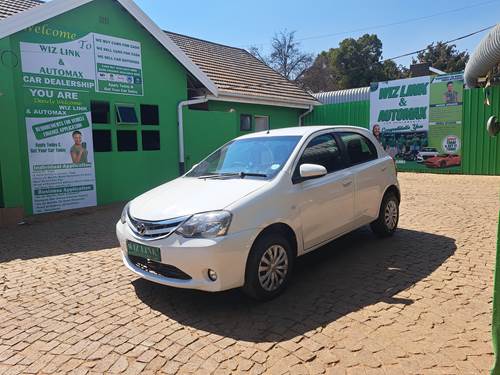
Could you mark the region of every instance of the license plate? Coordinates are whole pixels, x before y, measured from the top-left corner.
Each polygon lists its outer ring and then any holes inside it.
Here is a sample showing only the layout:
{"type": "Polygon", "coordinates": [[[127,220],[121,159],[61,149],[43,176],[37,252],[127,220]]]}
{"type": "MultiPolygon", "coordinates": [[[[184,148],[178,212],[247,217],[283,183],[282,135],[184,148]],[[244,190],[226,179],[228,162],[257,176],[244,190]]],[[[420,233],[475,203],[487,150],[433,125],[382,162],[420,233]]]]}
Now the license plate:
{"type": "Polygon", "coordinates": [[[160,262],[161,261],[160,248],[145,245],[141,244],[131,241],[126,241],[127,251],[130,256],[131,255],[141,257],[152,260],[160,262]]]}

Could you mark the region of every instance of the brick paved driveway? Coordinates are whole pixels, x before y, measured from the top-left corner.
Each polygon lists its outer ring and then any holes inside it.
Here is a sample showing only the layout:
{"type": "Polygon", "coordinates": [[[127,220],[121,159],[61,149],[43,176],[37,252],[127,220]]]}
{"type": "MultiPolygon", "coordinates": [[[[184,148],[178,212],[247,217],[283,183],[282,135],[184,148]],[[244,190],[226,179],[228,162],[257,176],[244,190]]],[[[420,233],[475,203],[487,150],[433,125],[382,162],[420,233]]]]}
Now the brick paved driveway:
{"type": "Polygon", "coordinates": [[[0,231],[0,373],[184,373],[197,372],[202,374],[243,372],[260,373],[406,374],[484,374],[491,365],[490,323],[493,259],[500,178],[482,177],[400,174],[403,193],[401,228],[393,238],[378,240],[366,229],[361,229],[300,260],[290,287],[282,297],[269,303],[259,304],[247,299],[238,291],[210,294],[158,286],[137,278],[122,265],[114,234],[114,223],[121,213],[118,206],[90,210],[77,213],[36,218],[31,224],[0,231]]]}

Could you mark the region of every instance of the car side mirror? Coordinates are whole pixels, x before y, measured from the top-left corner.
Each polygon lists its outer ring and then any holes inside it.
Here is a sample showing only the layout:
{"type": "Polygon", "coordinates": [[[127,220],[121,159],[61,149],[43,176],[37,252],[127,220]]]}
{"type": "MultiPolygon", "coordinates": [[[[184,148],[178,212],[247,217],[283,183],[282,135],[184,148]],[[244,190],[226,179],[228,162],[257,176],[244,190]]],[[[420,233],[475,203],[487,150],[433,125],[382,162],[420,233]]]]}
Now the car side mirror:
{"type": "Polygon", "coordinates": [[[299,169],[300,173],[300,177],[303,179],[309,179],[321,177],[327,174],[327,171],[325,167],[321,165],[315,164],[302,164],[299,169]]]}

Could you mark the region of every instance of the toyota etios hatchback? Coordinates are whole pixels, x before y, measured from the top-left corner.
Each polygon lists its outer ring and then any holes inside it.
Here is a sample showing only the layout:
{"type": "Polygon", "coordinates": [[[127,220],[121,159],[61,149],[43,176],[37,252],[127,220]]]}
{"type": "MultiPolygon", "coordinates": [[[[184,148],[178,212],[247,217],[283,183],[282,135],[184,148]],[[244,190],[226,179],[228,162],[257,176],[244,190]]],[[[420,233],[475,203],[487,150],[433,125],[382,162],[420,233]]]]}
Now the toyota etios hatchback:
{"type": "Polygon", "coordinates": [[[239,287],[252,297],[266,299],[274,297],[285,288],[290,278],[295,258],[368,223],[378,236],[390,236],[398,225],[400,195],[394,162],[368,130],[354,127],[311,126],[273,130],[242,136],[226,144],[195,166],[186,174],[141,195],[126,205],[116,228],[126,266],[141,277],[165,285],[209,291],[218,291],[239,287]]]}

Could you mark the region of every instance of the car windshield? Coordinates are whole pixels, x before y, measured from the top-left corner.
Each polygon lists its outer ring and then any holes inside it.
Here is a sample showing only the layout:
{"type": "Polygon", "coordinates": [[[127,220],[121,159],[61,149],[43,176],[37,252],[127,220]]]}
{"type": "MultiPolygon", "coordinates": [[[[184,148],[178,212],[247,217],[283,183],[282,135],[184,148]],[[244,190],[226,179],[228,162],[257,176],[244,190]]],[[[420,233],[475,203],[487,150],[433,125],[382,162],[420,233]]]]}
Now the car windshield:
{"type": "Polygon", "coordinates": [[[186,175],[189,177],[205,177],[232,176],[264,178],[273,178],[283,167],[295,147],[301,138],[300,136],[269,136],[263,137],[250,138],[235,140],[225,145],[202,161],[192,170],[186,175]]]}

